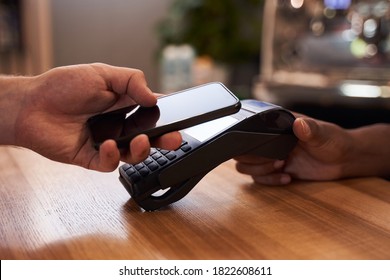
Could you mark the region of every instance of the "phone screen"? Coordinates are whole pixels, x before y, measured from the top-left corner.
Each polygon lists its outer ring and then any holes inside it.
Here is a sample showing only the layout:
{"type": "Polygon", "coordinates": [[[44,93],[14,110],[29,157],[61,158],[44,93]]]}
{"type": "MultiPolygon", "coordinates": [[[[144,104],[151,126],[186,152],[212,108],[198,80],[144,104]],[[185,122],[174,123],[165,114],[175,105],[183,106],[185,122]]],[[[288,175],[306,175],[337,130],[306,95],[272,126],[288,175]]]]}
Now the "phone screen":
{"type": "Polygon", "coordinates": [[[139,134],[144,133],[151,137],[155,137],[170,131],[178,130],[221,117],[237,112],[240,108],[240,103],[237,97],[229,91],[226,87],[219,83],[212,83],[160,97],[157,101],[157,105],[153,107],[142,107],[137,105],[102,114],[95,116],[88,120],[88,125],[90,129],[92,137],[96,147],[104,141],[108,139],[115,139],[120,147],[125,147],[132,138],[139,134]]]}

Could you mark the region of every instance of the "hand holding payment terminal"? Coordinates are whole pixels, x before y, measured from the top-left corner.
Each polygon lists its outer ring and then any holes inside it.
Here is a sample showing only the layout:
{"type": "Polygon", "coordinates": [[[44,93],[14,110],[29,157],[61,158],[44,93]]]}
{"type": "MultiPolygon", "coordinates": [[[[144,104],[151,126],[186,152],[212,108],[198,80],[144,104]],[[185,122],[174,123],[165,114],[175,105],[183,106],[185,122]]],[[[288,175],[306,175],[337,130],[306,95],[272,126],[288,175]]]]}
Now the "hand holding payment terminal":
{"type": "Polygon", "coordinates": [[[125,164],[119,168],[120,180],[135,202],[145,210],[152,211],[168,205],[181,199],[210,171],[225,161],[242,154],[253,154],[275,159],[284,159],[298,142],[292,130],[292,125],[295,118],[290,112],[278,106],[255,100],[243,100],[241,104],[241,109],[236,113],[207,122],[182,130],[183,143],[179,149],[171,151],[152,148],[150,155],[144,162],[135,165],[125,164]]]}

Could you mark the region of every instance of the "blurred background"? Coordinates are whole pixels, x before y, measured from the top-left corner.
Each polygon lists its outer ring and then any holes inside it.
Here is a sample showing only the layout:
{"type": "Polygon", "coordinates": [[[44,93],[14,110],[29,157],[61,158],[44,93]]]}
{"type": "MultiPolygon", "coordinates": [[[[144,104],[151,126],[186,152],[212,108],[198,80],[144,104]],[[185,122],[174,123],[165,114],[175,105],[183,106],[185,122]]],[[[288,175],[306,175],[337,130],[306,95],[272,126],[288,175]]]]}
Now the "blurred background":
{"type": "Polygon", "coordinates": [[[222,81],[241,99],[254,98],[275,103],[318,118],[335,122],[345,127],[352,127],[375,122],[389,122],[390,75],[390,1],[384,0],[160,0],[0,0],[0,74],[38,74],[53,67],[81,63],[100,62],[141,69],[145,74],[152,91],[168,93],[211,81],[222,81]]]}

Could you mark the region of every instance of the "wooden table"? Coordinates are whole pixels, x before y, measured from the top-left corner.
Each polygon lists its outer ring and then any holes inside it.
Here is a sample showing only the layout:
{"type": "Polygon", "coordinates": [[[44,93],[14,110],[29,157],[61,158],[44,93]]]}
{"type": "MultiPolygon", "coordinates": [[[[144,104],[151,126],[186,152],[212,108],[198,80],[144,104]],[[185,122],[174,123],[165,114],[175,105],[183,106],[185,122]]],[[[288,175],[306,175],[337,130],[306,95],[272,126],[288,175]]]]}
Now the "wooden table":
{"type": "Polygon", "coordinates": [[[234,161],[228,161],[212,171],[182,200],[161,211],[147,212],[140,210],[119,182],[117,173],[99,173],[68,165],[52,162],[28,150],[0,146],[0,259],[390,259],[390,182],[377,178],[364,178],[330,182],[296,182],[286,187],[270,187],[253,184],[251,179],[234,171],[234,161]]]}

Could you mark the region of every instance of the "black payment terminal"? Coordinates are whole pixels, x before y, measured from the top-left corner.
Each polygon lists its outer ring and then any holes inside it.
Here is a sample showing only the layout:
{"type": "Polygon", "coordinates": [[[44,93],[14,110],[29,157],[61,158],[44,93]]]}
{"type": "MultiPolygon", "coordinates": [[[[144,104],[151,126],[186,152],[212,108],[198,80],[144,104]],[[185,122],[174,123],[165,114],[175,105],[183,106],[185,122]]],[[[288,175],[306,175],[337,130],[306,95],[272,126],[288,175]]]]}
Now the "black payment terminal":
{"type": "Polygon", "coordinates": [[[119,168],[120,180],[134,201],[145,210],[152,211],[178,201],[191,191],[194,186],[210,171],[223,162],[241,154],[253,154],[274,159],[284,159],[295,146],[297,139],[293,133],[292,126],[295,117],[288,111],[279,106],[268,103],[250,99],[241,101],[241,108],[239,112],[182,130],[183,143],[179,149],[172,151],[152,148],[149,157],[143,162],[135,165],[125,164],[119,168]]]}

